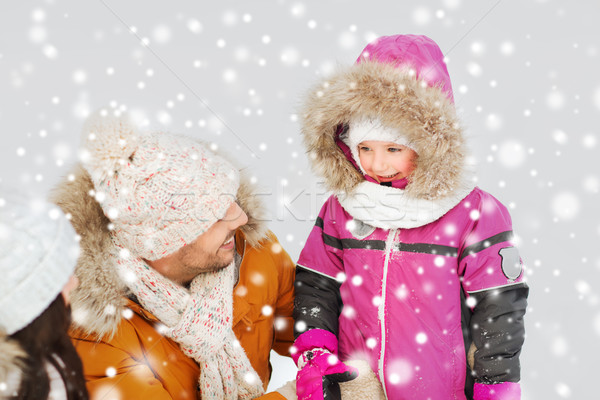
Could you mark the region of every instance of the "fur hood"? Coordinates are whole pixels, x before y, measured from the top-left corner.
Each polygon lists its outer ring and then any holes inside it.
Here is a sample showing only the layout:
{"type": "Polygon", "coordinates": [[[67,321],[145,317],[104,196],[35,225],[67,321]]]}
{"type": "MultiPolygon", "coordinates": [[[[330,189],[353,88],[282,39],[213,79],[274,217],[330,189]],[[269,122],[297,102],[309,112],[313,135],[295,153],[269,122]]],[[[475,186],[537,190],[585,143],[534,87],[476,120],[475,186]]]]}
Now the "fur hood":
{"type": "MultiPolygon", "coordinates": [[[[112,256],[113,244],[110,235],[110,221],[104,214],[94,195],[94,186],[88,173],[79,163],[71,173],[53,190],[50,200],[59,206],[70,219],[75,230],[81,237],[80,245],[81,251],[75,271],[81,284],[70,294],[74,325],[87,334],[102,337],[109,337],[114,334],[121,319],[126,301],[125,297],[128,293],[128,289],[117,273],[112,256]]],[[[267,234],[265,212],[262,204],[254,194],[252,186],[242,174],[237,195],[238,203],[248,216],[248,223],[241,228],[248,243],[253,246],[258,246],[260,242],[267,234]]]]}
{"type": "Polygon", "coordinates": [[[2,394],[12,393],[13,391],[17,391],[20,385],[24,366],[24,359],[26,358],[26,354],[17,341],[11,339],[2,332],[0,330],[0,383],[4,383],[6,386],[0,394],[0,398],[4,398],[2,394]]]}
{"type": "Polygon", "coordinates": [[[337,195],[353,192],[366,179],[355,165],[347,147],[338,137],[352,118],[377,118],[385,125],[403,132],[407,140],[418,154],[416,167],[405,190],[407,197],[424,200],[439,200],[454,196],[454,192],[472,186],[465,162],[467,152],[462,130],[453,103],[446,92],[439,86],[430,86],[415,77],[409,70],[386,63],[369,60],[363,60],[357,64],[341,70],[319,83],[308,92],[301,110],[301,131],[314,172],[325,179],[327,187],[337,195]]]}

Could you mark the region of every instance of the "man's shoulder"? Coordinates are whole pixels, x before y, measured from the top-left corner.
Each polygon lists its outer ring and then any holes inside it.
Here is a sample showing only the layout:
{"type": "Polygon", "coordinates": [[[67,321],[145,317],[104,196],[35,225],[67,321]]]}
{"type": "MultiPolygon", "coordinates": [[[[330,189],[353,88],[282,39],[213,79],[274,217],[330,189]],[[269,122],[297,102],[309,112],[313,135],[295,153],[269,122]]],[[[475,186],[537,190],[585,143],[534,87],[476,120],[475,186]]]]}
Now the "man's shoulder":
{"type": "Polygon", "coordinates": [[[91,344],[100,343],[108,344],[115,347],[123,348],[132,350],[141,345],[142,338],[146,339],[161,335],[154,329],[158,322],[157,318],[147,311],[143,309],[140,305],[129,299],[127,301],[121,312],[122,316],[114,333],[102,335],[92,332],[88,332],[83,328],[74,324],[69,331],[69,336],[75,341],[82,342],[86,342],[91,344]]]}
{"type": "Polygon", "coordinates": [[[273,232],[269,230],[266,235],[257,245],[252,245],[246,241],[244,252],[244,260],[248,257],[252,258],[255,257],[273,257],[278,255],[285,251],[279,241],[277,237],[273,232]]]}
{"type": "Polygon", "coordinates": [[[278,272],[285,268],[292,268],[295,266],[288,254],[279,241],[277,237],[272,231],[268,231],[266,236],[258,245],[251,245],[246,242],[243,252],[242,264],[246,266],[245,269],[254,271],[258,270],[262,270],[266,272],[278,272]]]}

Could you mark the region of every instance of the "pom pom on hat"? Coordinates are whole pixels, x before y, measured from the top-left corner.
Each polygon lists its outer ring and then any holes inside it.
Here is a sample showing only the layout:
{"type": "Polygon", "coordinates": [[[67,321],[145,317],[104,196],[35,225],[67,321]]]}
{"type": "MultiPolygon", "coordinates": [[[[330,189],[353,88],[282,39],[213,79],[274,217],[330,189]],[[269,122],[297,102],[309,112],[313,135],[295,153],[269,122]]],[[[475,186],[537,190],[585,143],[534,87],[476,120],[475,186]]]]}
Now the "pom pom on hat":
{"type": "Polygon", "coordinates": [[[0,329],[10,335],[25,327],[40,315],[59,294],[73,273],[79,251],[78,237],[67,218],[58,207],[40,200],[34,200],[15,195],[5,196],[0,193],[0,277],[0,329]]]}
{"type": "Polygon", "coordinates": [[[135,152],[139,142],[139,135],[136,128],[131,124],[128,114],[121,114],[119,110],[101,109],[87,119],[82,130],[82,145],[81,160],[91,174],[97,178],[104,179],[113,175],[115,170],[125,163],[135,152]]]}

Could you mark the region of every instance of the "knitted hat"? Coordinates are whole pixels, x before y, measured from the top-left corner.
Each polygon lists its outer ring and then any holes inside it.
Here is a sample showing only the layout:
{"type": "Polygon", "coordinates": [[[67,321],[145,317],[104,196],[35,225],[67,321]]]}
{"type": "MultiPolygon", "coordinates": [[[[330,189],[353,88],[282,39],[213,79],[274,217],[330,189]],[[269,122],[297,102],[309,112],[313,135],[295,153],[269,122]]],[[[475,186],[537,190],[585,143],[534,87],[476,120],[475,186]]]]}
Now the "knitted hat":
{"type": "Polygon", "coordinates": [[[359,144],[364,141],[375,141],[392,142],[399,145],[405,146],[413,150],[415,149],[408,141],[406,137],[398,130],[383,125],[379,119],[375,118],[361,118],[350,120],[347,131],[340,137],[350,149],[354,160],[364,174],[366,173],[360,161],[358,149],[359,144]]]}
{"type": "Polygon", "coordinates": [[[70,223],[58,207],[42,201],[33,201],[16,195],[6,196],[0,195],[0,329],[10,335],[25,327],[41,314],[59,294],[73,273],[79,251],[78,238],[70,223]]]}
{"type": "Polygon", "coordinates": [[[210,151],[205,145],[191,138],[162,132],[140,133],[129,121],[128,117],[113,110],[101,110],[89,118],[84,125],[81,158],[83,165],[90,174],[95,188],[94,196],[110,221],[114,239],[134,256],[153,261],[170,254],[193,241],[224,215],[234,201],[239,184],[239,175],[237,169],[224,159],[210,151]]]}

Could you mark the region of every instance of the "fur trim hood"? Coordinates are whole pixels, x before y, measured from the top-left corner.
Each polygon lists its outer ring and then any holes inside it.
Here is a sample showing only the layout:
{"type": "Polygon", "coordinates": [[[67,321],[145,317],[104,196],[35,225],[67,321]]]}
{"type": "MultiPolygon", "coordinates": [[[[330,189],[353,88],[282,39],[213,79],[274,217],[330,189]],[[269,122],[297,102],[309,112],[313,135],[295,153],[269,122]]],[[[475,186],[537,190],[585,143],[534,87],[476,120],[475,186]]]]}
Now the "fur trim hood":
{"type": "MultiPolygon", "coordinates": [[[[79,163],[67,178],[58,184],[51,194],[51,201],[58,205],[69,218],[76,232],[81,238],[80,244],[81,250],[75,272],[81,284],[70,294],[74,325],[86,334],[101,337],[111,337],[116,331],[121,319],[129,290],[119,276],[113,257],[114,249],[110,234],[110,221],[104,214],[94,195],[94,186],[88,173],[79,163]]],[[[241,228],[247,243],[257,247],[268,232],[266,225],[266,215],[263,205],[254,194],[254,190],[249,181],[242,174],[237,195],[238,203],[248,216],[248,223],[241,228]]]]}
{"type": "Polygon", "coordinates": [[[0,392],[0,398],[4,398],[4,395],[11,394],[15,391],[17,391],[20,385],[24,367],[25,366],[24,361],[26,357],[26,354],[17,341],[10,339],[4,332],[0,331],[0,383],[2,383],[6,386],[0,392]]]}
{"type": "Polygon", "coordinates": [[[352,192],[365,178],[353,161],[350,151],[339,137],[352,119],[379,119],[384,125],[404,133],[407,141],[418,154],[416,167],[405,190],[407,197],[426,200],[438,200],[453,196],[453,192],[471,186],[465,162],[467,150],[462,131],[453,102],[449,80],[441,52],[431,39],[407,35],[399,35],[395,37],[385,37],[370,45],[364,50],[357,64],[341,70],[319,83],[308,92],[301,110],[301,130],[312,166],[316,173],[324,178],[328,189],[338,195],[352,192]],[[422,38],[426,39],[429,47],[435,46],[437,53],[423,47],[422,38]],[[436,69],[436,78],[430,81],[427,72],[436,69]],[[428,63],[422,64],[426,56],[428,63]],[[415,67],[414,62],[421,63],[415,67]]]}

